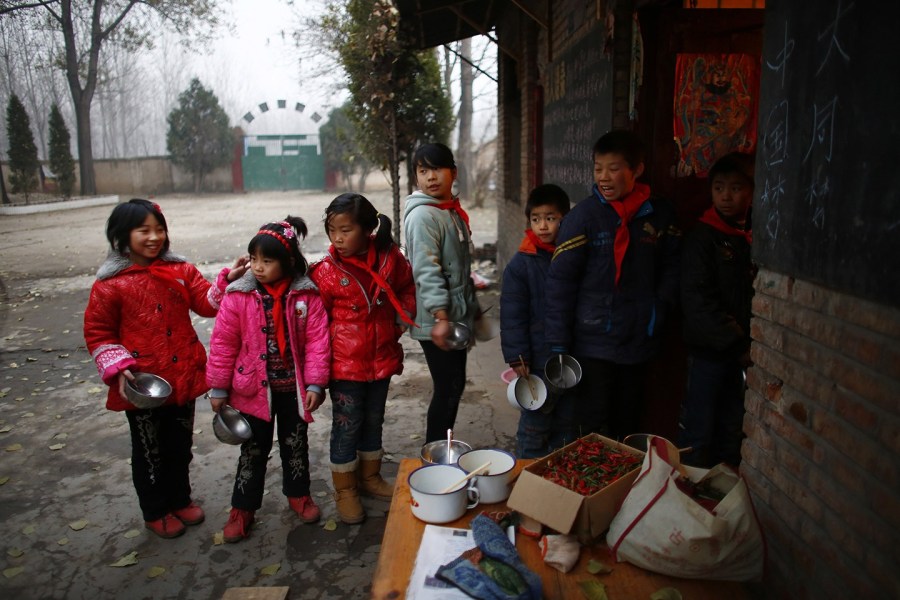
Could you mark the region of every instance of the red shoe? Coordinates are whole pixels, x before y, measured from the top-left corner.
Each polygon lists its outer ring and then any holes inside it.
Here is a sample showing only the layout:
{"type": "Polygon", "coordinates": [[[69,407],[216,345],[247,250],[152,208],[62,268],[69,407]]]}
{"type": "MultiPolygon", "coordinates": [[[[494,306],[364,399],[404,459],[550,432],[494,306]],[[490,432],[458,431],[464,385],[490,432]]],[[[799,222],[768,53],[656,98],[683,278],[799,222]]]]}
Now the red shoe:
{"type": "Polygon", "coordinates": [[[321,514],[319,509],[310,496],[288,497],[290,508],[296,512],[302,522],[309,524],[317,522],[320,518],[321,514]]]}
{"type": "Polygon", "coordinates": [[[192,502],[190,504],[180,509],[172,511],[173,514],[186,525],[190,526],[199,524],[203,522],[205,518],[205,514],[201,507],[192,502]]]}
{"type": "Polygon", "coordinates": [[[172,513],[168,513],[161,518],[150,522],[145,522],[145,527],[162,538],[168,539],[177,537],[183,534],[186,528],[182,521],[175,517],[172,513]]]}
{"type": "Polygon", "coordinates": [[[223,530],[224,541],[228,543],[234,543],[248,537],[252,525],[254,521],[254,511],[249,511],[235,508],[231,508],[229,519],[223,530]]]}

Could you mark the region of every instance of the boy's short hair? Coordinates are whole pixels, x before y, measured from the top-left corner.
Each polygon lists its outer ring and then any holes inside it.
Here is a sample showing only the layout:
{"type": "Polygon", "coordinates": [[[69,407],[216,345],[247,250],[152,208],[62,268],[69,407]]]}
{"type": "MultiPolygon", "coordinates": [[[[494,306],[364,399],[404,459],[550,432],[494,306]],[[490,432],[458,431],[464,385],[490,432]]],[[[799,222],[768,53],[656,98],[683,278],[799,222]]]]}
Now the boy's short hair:
{"type": "Polygon", "coordinates": [[[592,155],[592,159],[599,155],[614,153],[621,155],[626,161],[632,169],[636,169],[645,159],[645,148],[643,143],[635,133],[625,130],[613,130],[600,137],[594,145],[592,155]]]}
{"type": "Polygon", "coordinates": [[[525,216],[530,217],[532,211],[535,207],[543,205],[552,205],[564,216],[569,212],[571,204],[567,193],[560,187],[554,184],[543,184],[534,188],[529,195],[525,207],[525,216]]]}
{"type": "Polygon", "coordinates": [[[751,188],[754,188],[755,160],[752,154],[737,152],[732,152],[718,159],[711,168],[708,174],[709,184],[712,185],[714,178],[718,176],[725,175],[736,174],[742,177],[751,188]]]}

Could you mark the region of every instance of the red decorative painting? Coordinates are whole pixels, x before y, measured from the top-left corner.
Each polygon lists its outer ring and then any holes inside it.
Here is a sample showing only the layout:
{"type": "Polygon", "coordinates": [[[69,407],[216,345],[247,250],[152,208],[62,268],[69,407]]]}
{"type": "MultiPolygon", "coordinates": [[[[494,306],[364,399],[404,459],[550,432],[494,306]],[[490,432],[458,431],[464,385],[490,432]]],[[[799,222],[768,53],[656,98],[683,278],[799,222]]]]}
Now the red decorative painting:
{"type": "Polygon", "coordinates": [[[683,175],[694,174],[704,178],[717,158],[733,151],[752,153],[756,146],[760,68],[760,57],[744,54],[678,54],[676,63],[673,126],[675,139],[680,151],[679,173],[683,175]]]}

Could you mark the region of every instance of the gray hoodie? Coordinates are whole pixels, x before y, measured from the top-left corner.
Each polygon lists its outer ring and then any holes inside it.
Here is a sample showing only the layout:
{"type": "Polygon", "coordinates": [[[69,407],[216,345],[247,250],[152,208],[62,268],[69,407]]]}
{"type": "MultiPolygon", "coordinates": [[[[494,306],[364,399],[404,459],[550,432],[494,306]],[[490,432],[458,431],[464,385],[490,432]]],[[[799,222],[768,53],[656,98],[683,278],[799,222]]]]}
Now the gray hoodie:
{"type": "Polygon", "coordinates": [[[450,320],[463,323],[472,328],[478,306],[471,274],[471,237],[465,223],[456,212],[435,207],[441,201],[417,190],[407,198],[404,213],[404,228],[406,240],[406,252],[411,264],[416,287],[417,313],[415,321],[420,327],[411,328],[410,333],[414,340],[430,340],[435,312],[442,309],[447,310],[450,320]]]}

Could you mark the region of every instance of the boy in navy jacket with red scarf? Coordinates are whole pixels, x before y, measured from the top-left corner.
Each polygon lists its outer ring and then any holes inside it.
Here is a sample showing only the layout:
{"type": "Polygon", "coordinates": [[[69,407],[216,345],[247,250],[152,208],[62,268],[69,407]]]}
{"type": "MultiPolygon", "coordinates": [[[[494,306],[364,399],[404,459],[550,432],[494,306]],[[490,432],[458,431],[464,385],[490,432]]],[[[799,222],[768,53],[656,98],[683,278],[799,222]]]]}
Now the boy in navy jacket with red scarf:
{"type": "Polygon", "coordinates": [[[676,227],[674,210],[667,201],[651,196],[649,186],[636,181],[644,172],[644,148],[639,138],[630,131],[611,131],[600,138],[593,147],[593,193],[576,205],[563,222],[548,273],[546,297],[546,335],[552,354],[571,354],[581,363],[583,374],[575,420],[583,434],[595,432],[617,439],[638,431],[643,414],[646,365],[661,347],[661,328],[677,305],[679,290],[680,234],[676,227]]]}
{"type": "Polygon", "coordinates": [[[750,365],[750,324],[753,281],[756,271],[751,259],[752,232],[750,218],[750,208],[754,187],[752,155],[732,153],[719,159],[708,172],[713,203],[686,237],[682,256],[683,272],[681,291],[684,315],[684,337],[690,353],[687,393],[682,408],[678,441],[679,447],[692,447],[692,452],[685,456],[685,462],[702,467],[711,467],[720,462],[739,465],[744,407],[743,369],[750,365]]]}
{"type": "MultiPolygon", "coordinates": [[[[504,270],[500,300],[501,347],[505,360],[521,378],[533,373],[541,377],[549,354],[544,332],[546,278],[561,222],[570,209],[570,200],[565,191],[554,184],[545,184],[533,188],[526,203],[525,214],[530,225],[518,250],[504,270]]],[[[517,433],[516,452],[519,458],[539,458],[575,440],[577,436],[574,420],[575,395],[573,390],[560,394],[556,393],[538,410],[523,410],[520,416],[517,433]]]]}

